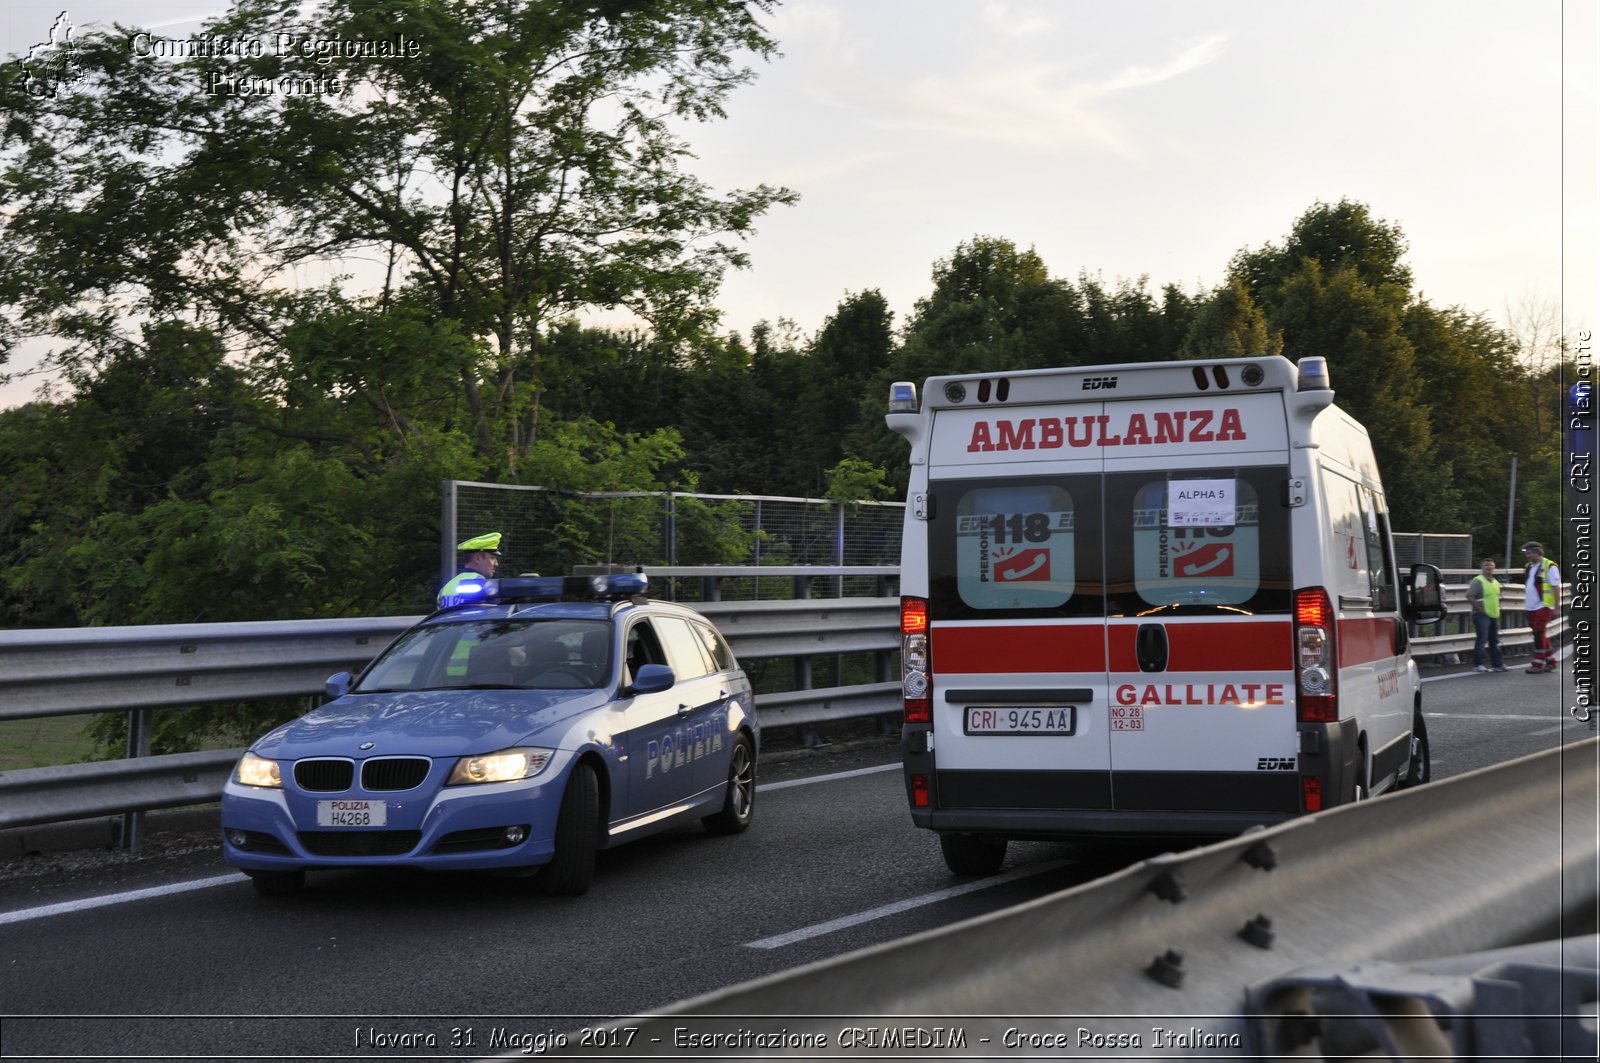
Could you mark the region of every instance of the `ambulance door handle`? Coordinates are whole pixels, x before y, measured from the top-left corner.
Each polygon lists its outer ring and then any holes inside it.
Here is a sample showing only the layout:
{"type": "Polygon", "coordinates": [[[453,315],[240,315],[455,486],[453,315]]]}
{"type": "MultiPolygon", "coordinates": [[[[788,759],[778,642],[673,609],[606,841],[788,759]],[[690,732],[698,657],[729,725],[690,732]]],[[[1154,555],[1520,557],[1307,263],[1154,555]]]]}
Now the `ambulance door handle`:
{"type": "Polygon", "coordinates": [[[1161,672],[1166,670],[1169,656],[1169,647],[1164,625],[1157,623],[1146,623],[1139,626],[1136,635],[1136,653],[1141,672],[1161,672]]]}

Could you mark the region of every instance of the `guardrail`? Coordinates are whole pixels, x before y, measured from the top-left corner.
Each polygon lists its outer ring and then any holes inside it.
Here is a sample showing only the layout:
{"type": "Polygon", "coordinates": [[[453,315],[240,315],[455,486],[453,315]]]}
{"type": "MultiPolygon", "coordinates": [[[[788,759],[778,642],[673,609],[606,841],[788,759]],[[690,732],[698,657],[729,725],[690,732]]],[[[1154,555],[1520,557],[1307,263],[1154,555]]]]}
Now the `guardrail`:
{"type": "MultiPolygon", "coordinates": [[[[214,801],[239,750],[152,757],[141,743],[141,719],[159,709],[285,697],[320,698],[328,674],[359,668],[420,617],[373,618],[100,628],[0,631],[0,721],[127,710],[134,722],[130,756],[123,760],[0,772],[0,830],[120,812],[126,814],[214,801]]],[[[898,713],[901,709],[892,656],[898,649],[898,598],[881,595],[899,571],[894,567],[667,567],[649,570],[654,579],[697,581],[705,601],[692,603],[718,625],[742,660],[793,659],[796,690],[760,695],[763,722],[770,727],[817,725],[898,713]],[[880,594],[876,597],[739,601],[719,601],[722,581],[732,579],[785,580],[802,597],[821,581],[837,590],[846,578],[869,577],[880,594]],[[811,660],[819,655],[874,654],[876,677],[872,683],[812,689],[811,660]]],[[[1471,650],[1471,632],[1413,638],[1412,653],[1425,657],[1471,650]]],[[[1463,588],[1449,588],[1449,616],[1470,626],[1463,588]]],[[[1529,628],[1501,631],[1502,645],[1511,650],[1532,643],[1529,628]]],[[[137,843],[137,821],[127,821],[124,843],[137,843]]],[[[1511,606],[1515,585],[1505,599],[1508,619],[1522,614],[1511,606]]]]}
{"type": "Polygon", "coordinates": [[[859,1057],[867,1038],[893,1037],[920,1058],[1008,1055],[1060,1058],[1485,1058],[1493,1046],[1518,1046],[1503,1058],[1532,1058],[1529,1045],[1561,1046],[1537,1058],[1594,1058],[1595,959],[1593,938],[1565,970],[1559,946],[1551,977],[1517,983],[1510,954],[1437,962],[1437,958],[1595,933],[1597,917],[1596,739],[1376,799],[1347,805],[1207,847],[1144,861],[1106,878],[979,918],[687,1001],[636,1022],[629,1055],[669,1055],[690,1036],[702,1044],[806,1045],[806,1057],[859,1057]],[[1441,974],[1464,972],[1441,994],[1441,974]]]}

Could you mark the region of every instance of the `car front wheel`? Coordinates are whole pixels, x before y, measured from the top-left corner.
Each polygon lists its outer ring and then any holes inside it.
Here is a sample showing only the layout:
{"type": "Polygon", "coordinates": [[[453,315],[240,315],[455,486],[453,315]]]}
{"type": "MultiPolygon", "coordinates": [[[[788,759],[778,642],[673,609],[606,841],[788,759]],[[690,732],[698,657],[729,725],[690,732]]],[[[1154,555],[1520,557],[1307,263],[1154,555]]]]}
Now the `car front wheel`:
{"type": "Polygon", "coordinates": [[[594,768],[589,763],[579,763],[574,769],[563,796],[556,826],[553,857],[540,876],[541,891],[549,895],[578,896],[587,891],[593,879],[599,840],[599,784],[594,768]]]}
{"type": "Polygon", "coordinates": [[[1423,716],[1420,709],[1415,713],[1411,741],[1411,753],[1407,777],[1402,786],[1408,788],[1423,785],[1431,780],[1431,761],[1429,741],[1423,716]]]}
{"type": "Polygon", "coordinates": [[[710,833],[726,835],[744,832],[753,820],[755,793],[755,758],[753,745],[748,736],[740,733],[735,740],[730,756],[729,772],[724,803],[720,811],[701,820],[710,833]]]}

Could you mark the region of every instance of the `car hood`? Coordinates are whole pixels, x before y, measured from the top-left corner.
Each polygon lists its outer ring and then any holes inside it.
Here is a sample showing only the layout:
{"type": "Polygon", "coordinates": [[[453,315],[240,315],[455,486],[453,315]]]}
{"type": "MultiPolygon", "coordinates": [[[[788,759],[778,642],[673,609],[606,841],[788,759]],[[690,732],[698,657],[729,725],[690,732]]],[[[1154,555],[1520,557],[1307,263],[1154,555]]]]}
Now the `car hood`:
{"type": "Polygon", "coordinates": [[[251,747],[259,756],[288,759],[318,756],[365,757],[387,755],[457,756],[489,752],[522,744],[561,747],[576,717],[606,705],[610,696],[604,691],[480,690],[439,690],[346,695],[266,734],[251,747]]]}

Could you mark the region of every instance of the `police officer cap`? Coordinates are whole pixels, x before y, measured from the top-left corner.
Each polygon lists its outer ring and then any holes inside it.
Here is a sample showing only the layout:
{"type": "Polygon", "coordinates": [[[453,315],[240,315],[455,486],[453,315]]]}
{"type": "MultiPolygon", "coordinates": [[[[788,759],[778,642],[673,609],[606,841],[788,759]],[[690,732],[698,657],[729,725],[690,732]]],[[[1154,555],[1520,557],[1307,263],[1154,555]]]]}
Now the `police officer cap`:
{"type": "Polygon", "coordinates": [[[1523,552],[1534,552],[1543,553],[1542,545],[1536,541],[1531,541],[1524,544],[1522,548],[1523,552]]]}
{"type": "Polygon", "coordinates": [[[491,532],[468,539],[458,544],[457,551],[466,552],[485,552],[498,554],[503,534],[499,532],[491,532]]]}

